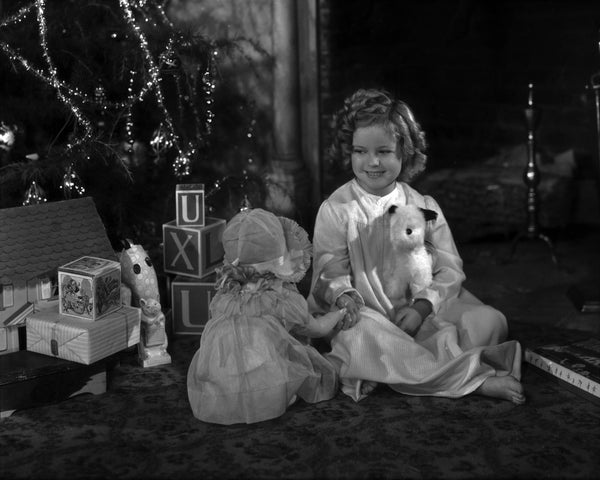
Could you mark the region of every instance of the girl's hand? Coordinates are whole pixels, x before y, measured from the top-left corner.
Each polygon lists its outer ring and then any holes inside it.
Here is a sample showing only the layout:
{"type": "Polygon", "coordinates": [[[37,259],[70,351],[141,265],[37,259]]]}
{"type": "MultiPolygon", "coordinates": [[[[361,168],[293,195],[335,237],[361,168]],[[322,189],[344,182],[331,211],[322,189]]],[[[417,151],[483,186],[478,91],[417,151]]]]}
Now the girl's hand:
{"type": "Polygon", "coordinates": [[[336,304],[338,308],[345,309],[346,313],[341,323],[340,327],[343,331],[353,327],[357,323],[359,319],[359,307],[356,303],[352,297],[346,294],[343,294],[337,299],[336,304]]]}
{"type": "Polygon", "coordinates": [[[322,328],[322,332],[321,332],[323,336],[329,334],[334,328],[339,329],[344,318],[347,312],[346,309],[341,309],[334,312],[330,312],[323,315],[318,318],[318,322],[321,324],[322,328]]]}
{"type": "Polygon", "coordinates": [[[401,330],[405,331],[408,335],[413,336],[417,333],[422,324],[423,320],[420,313],[413,308],[409,307],[402,307],[395,315],[394,322],[401,330]]]}

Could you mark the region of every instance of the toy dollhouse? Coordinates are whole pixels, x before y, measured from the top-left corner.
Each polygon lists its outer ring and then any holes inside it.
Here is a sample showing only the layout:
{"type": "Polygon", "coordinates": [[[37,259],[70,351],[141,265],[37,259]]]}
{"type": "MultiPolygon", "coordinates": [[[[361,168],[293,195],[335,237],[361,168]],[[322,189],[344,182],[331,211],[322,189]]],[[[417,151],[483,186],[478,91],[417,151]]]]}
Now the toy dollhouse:
{"type": "Polygon", "coordinates": [[[95,256],[116,261],[116,255],[107,236],[105,229],[91,197],[84,198],[19,207],[0,209],[0,355],[20,350],[18,330],[24,327],[25,317],[35,310],[44,308],[45,304],[58,301],[57,271],[60,266],[82,256],[95,256]]]}

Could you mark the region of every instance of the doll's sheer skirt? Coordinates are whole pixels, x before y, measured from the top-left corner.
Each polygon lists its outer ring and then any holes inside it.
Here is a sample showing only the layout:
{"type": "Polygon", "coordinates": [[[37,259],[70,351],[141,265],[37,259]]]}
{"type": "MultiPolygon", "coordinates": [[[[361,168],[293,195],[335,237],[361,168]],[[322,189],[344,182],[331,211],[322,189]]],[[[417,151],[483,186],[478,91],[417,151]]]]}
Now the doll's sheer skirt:
{"type": "Polygon", "coordinates": [[[200,348],[194,356],[189,367],[187,380],[189,401],[195,416],[201,420],[220,424],[252,423],[277,417],[283,414],[295,396],[312,403],[332,398],[337,390],[336,372],[332,365],[312,347],[301,343],[291,335],[273,315],[249,317],[238,315],[216,319],[208,323],[202,336],[200,348]]]}

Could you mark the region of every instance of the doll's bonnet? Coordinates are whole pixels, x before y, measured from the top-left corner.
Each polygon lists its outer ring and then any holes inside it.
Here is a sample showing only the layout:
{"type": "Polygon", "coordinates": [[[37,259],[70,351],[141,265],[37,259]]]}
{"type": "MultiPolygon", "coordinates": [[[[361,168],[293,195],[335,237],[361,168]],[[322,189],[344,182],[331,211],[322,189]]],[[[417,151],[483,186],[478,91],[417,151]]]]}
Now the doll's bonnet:
{"type": "Polygon", "coordinates": [[[303,278],[310,265],[312,249],[306,231],[291,219],[280,217],[262,209],[257,208],[240,212],[229,221],[223,234],[222,239],[225,255],[225,261],[233,265],[252,267],[260,273],[270,272],[279,278],[286,281],[297,282],[303,278]]]}

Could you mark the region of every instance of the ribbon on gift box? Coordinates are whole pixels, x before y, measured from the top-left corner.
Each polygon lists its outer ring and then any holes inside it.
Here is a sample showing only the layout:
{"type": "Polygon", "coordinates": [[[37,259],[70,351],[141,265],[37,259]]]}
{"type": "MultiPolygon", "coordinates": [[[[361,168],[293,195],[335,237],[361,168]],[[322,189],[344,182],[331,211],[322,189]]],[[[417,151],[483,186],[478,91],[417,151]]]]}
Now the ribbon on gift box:
{"type": "Polygon", "coordinates": [[[52,335],[51,339],[50,344],[51,353],[55,356],[58,356],[58,341],[56,338],[56,327],[58,323],[59,322],[54,322],[54,324],[52,330],[52,335]]]}
{"type": "MultiPolygon", "coordinates": [[[[76,357],[79,362],[85,363],[85,359],[74,349],[68,344],[74,340],[87,332],[80,332],[76,335],[65,340],[61,343],[59,343],[58,334],[58,327],[62,320],[60,318],[52,322],[51,332],[49,345],[51,354],[55,356],[59,356],[59,352],[62,352],[61,347],[76,357]]],[[[43,343],[45,339],[42,334],[38,332],[41,338],[31,346],[32,351],[36,344],[43,343]]]]}

